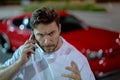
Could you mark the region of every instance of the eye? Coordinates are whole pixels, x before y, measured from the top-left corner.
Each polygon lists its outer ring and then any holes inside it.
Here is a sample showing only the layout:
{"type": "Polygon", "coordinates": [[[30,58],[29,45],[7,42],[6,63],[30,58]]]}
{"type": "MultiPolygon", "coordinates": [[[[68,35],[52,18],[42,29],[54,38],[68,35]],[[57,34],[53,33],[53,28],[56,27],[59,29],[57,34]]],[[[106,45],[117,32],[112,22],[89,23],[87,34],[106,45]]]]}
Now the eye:
{"type": "Polygon", "coordinates": [[[44,37],[44,34],[39,34],[41,33],[37,34],[37,36],[42,37],[44,37]]]}
{"type": "Polygon", "coordinates": [[[53,36],[55,32],[54,30],[53,32],[49,33],[50,36],[53,36]]]}
{"type": "Polygon", "coordinates": [[[40,37],[44,37],[44,35],[43,34],[39,34],[40,37]]]}

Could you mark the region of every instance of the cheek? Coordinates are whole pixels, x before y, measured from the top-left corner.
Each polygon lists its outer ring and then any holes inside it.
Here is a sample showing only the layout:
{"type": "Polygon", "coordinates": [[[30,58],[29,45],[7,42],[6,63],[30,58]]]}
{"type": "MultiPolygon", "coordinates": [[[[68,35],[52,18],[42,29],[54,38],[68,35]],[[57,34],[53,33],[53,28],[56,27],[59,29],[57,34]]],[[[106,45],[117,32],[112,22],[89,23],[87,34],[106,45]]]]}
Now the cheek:
{"type": "Polygon", "coordinates": [[[57,43],[60,36],[61,35],[56,35],[54,39],[55,45],[57,43]]]}
{"type": "Polygon", "coordinates": [[[40,37],[36,37],[37,44],[38,43],[41,45],[43,43],[40,39],[40,37]]]}
{"type": "Polygon", "coordinates": [[[36,36],[36,41],[39,42],[39,38],[37,37],[36,36]]]}
{"type": "Polygon", "coordinates": [[[57,40],[58,39],[60,35],[59,34],[55,34],[57,35],[54,35],[54,39],[57,40]]]}

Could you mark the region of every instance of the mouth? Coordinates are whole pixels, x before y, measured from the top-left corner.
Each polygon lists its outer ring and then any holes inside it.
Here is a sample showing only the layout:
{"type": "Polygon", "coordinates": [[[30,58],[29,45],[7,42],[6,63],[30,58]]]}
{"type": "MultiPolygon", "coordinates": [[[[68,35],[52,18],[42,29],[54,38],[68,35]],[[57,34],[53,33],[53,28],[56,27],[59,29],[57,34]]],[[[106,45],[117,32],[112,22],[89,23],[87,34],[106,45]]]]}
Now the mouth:
{"type": "Polygon", "coordinates": [[[45,46],[46,49],[52,49],[56,46],[51,45],[53,46],[45,46]]]}
{"type": "Polygon", "coordinates": [[[45,46],[43,47],[44,51],[49,52],[53,52],[55,48],[55,46],[53,45],[48,45],[50,46],[45,46]]]}
{"type": "Polygon", "coordinates": [[[46,45],[48,46],[43,46],[43,48],[47,49],[51,49],[55,47],[54,45],[46,45]]]}

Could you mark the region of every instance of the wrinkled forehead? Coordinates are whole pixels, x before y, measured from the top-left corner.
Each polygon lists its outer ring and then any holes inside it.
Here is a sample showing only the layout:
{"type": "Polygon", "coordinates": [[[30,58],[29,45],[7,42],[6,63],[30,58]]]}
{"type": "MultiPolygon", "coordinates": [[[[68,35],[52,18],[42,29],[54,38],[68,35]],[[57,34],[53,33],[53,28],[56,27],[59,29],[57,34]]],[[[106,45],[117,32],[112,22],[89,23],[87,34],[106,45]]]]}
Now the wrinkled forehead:
{"type": "Polygon", "coordinates": [[[34,32],[44,34],[49,34],[50,32],[58,30],[58,27],[55,22],[53,22],[49,24],[39,24],[35,27],[37,28],[34,28],[34,32]]]}

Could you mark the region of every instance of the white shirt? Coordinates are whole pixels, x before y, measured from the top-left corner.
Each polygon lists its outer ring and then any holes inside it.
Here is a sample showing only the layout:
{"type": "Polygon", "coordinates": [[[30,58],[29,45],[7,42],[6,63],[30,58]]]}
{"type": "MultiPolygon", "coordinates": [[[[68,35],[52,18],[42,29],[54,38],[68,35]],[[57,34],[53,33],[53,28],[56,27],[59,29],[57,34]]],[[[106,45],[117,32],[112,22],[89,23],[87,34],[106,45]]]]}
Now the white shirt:
{"type": "MultiPolygon", "coordinates": [[[[62,38],[61,38],[63,42],[62,46],[55,52],[49,55],[49,54],[43,52],[41,48],[40,47],[36,49],[34,57],[33,55],[30,60],[25,64],[18,74],[22,73],[21,74],[23,75],[18,75],[24,79],[22,80],[71,80],[71,79],[63,77],[60,75],[63,73],[67,74],[68,73],[72,73],[64,68],[67,66],[70,66],[71,61],[77,62],[76,63],[78,66],[82,80],[95,80],[94,76],[91,70],[88,62],[85,56],[79,51],[65,40],[62,38]]],[[[12,58],[5,62],[4,67],[8,66],[15,62],[19,57],[20,54],[22,50],[22,45],[20,48],[16,50],[12,58]]],[[[13,78],[13,79],[14,80],[16,77],[13,78]]]]}

